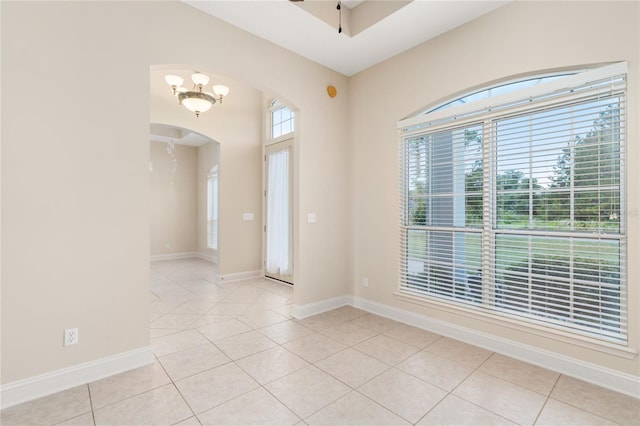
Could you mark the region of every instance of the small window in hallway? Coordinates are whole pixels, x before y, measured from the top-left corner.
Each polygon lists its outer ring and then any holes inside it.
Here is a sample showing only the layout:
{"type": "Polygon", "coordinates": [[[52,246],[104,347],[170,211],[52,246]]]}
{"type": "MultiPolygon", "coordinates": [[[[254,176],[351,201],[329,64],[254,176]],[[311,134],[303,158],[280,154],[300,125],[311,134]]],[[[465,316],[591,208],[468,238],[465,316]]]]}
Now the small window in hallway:
{"type": "Polygon", "coordinates": [[[217,167],[209,171],[207,182],[207,247],[211,249],[218,249],[218,244],[217,230],[218,224],[218,176],[217,167]]]}

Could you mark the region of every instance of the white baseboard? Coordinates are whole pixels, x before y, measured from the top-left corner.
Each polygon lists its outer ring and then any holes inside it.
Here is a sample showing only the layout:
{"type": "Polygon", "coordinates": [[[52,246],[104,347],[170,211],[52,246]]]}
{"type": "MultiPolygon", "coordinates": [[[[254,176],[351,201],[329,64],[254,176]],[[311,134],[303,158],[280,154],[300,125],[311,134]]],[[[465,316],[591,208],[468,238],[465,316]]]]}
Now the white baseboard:
{"type": "Polygon", "coordinates": [[[0,409],[4,409],[21,403],[29,401],[80,385],[88,383],[149,364],[155,359],[151,347],[147,346],[142,348],[118,354],[97,360],[84,363],[36,376],[2,385],[0,389],[0,409]]]}
{"type": "Polygon", "coordinates": [[[304,305],[293,305],[291,308],[291,315],[297,319],[301,319],[328,311],[346,305],[353,305],[353,298],[350,296],[342,296],[304,305]]]}
{"type": "Polygon", "coordinates": [[[229,274],[219,275],[217,282],[220,283],[225,283],[255,278],[259,278],[264,276],[263,270],[256,270],[254,271],[250,271],[234,273],[229,274]]]}
{"type": "Polygon", "coordinates": [[[188,258],[200,257],[200,252],[181,252],[179,253],[174,253],[155,255],[150,255],[150,261],[159,261],[172,260],[188,258]]]}
{"type": "Polygon", "coordinates": [[[178,253],[174,253],[155,255],[150,255],[150,261],[158,261],[173,260],[189,258],[197,258],[214,263],[217,263],[217,256],[214,254],[203,252],[182,252],[178,253]]]}
{"type": "Polygon", "coordinates": [[[204,252],[200,251],[195,253],[195,257],[199,258],[203,260],[208,261],[212,263],[217,263],[217,255],[212,253],[204,252]]]}
{"type": "Polygon", "coordinates": [[[351,305],[369,312],[392,319],[480,347],[585,381],[621,393],[640,399],[640,382],[638,377],[613,370],[567,356],[544,350],[524,344],[431,318],[408,311],[354,296],[348,296],[351,300],[351,305]]]}

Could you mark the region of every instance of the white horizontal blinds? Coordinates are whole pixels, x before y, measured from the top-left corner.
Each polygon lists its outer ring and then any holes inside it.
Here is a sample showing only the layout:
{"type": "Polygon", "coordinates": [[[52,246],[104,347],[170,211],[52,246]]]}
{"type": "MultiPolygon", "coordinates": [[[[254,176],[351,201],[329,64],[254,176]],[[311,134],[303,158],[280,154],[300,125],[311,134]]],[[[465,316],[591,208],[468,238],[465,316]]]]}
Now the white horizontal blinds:
{"type": "Polygon", "coordinates": [[[581,332],[595,333],[605,338],[624,340],[627,331],[624,308],[621,304],[622,290],[619,241],[605,241],[594,239],[569,237],[512,235],[508,234],[496,234],[496,263],[491,275],[495,277],[495,307],[521,317],[529,317],[581,332]]]}
{"type": "Polygon", "coordinates": [[[495,217],[495,267],[491,274],[495,281],[495,303],[497,308],[559,324],[577,331],[594,332],[606,338],[626,340],[626,323],[622,301],[621,262],[621,153],[625,106],[620,85],[623,78],[603,79],[598,91],[575,102],[564,102],[561,106],[548,107],[494,120],[496,156],[495,217]]]}
{"type": "Polygon", "coordinates": [[[401,278],[402,286],[412,291],[448,298],[458,298],[478,302],[481,296],[480,291],[482,204],[482,148],[481,127],[476,125],[430,133],[406,139],[404,143],[404,189],[405,203],[403,232],[406,243],[402,261],[406,271],[401,278]]]}
{"type": "Polygon", "coordinates": [[[207,200],[207,247],[213,249],[217,249],[218,245],[218,241],[217,230],[218,226],[217,222],[218,204],[218,178],[217,174],[210,174],[208,177],[207,200]]]}
{"type": "Polygon", "coordinates": [[[624,123],[621,119],[621,110],[624,106],[619,95],[612,95],[604,97],[597,97],[577,103],[496,120],[498,228],[528,227],[540,229],[618,232],[621,227],[618,216],[620,200],[620,133],[624,123]]]}
{"type": "Polygon", "coordinates": [[[624,182],[625,75],[626,64],[616,64],[492,98],[404,120],[398,124],[403,136],[401,145],[402,195],[402,238],[400,292],[443,299],[497,315],[502,315],[616,343],[626,343],[627,329],[626,316],[624,182]]]}

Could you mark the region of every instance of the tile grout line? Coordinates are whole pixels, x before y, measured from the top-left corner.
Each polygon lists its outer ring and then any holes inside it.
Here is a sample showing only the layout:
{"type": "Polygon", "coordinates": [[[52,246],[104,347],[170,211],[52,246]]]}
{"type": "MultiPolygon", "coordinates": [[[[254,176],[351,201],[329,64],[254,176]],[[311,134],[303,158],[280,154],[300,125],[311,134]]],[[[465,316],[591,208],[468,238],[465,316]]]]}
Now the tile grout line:
{"type": "MultiPolygon", "coordinates": [[[[191,412],[193,417],[199,422],[197,423],[201,423],[197,417],[195,413],[195,412],[182,393],[171,376],[168,372],[164,366],[156,356],[154,356],[155,360],[160,366],[169,379],[174,388],[178,393],[184,402],[191,412]]],[[[179,423],[191,417],[188,417],[184,419],[181,419],[181,420],[177,422],[179,423]]]]}
{"type": "Polygon", "coordinates": [[[94,409],[93,405],[92,396],[91,392],[90,383],[88,383],[86,384],[88,393],[91,410],[93,425],[96,426],[95,412],[94,409]]]}
{"type": "Polygon", "coordinates": [[[558,373],[558,376],[554,382],[554,383],[549,392],[546,396],[545,400],[541,408],[537,414],[535,419],[533,423],[535,425],[539,419],[542,413],[546,407],[548,403],[551,398],[553,391],[557,385],[562,375],[558,373]]]}
{"type": "MultiPolygon", "coordinates": [[[[379,332],[365,327],[361,327],[378,334],[371,336],[371,337],[351,345],[344,345],[348,346],[342,350],[319,360],[312,364],[312,365],[351,389],[348,393],[330,402],[307,417],[307,419],[322,410],[339,400],[345,397],[351,393],[356,392],[365,398],[377,405],[399,417],[411,423],[410,421],[398,413],[365,395],[358,389],[378,377],[396,367],[394,365],[390,365],[383,361],[376,358],[357,349],[355,346],[361,343],[379,336],[383,335],[384,332],[379,332]],[[379,361],[384,364],[387,368],[355,388],[316,364],[323,360],[347,350],[348,349],[352,349],[366,356],[379,361]]],[[[354,321],[359,318],[354,318],[354,319],[342,322],[341,324],[345,324],[354,321]]],[[[333,340],[337,340],[330,336],[317,332],[333,340]]],[[[343,342],[337,341],[340,343],[345,344],[343,342]]]]}
{"type": "MultiPolygon", "coordinates": [[[[386,335],[385,333],[393,329],[393,328],[382,332],[371,338],[372,339],[379,336],[384,336],[418,349],[417,351],[392,365],[387,369],[364,383],[354,390],[371,400],[377,404],[401,418],[414,425],[420,422],[422,419],[448,396],[447,391],[434,384],[428,382],[412,374],[398,368],[396,366],[418,353],[425,350],[425,348],[441,339],[439,338],[430,343],[423,348],[420,348],[386,335]],[[428,411],[415,422],[412,422],[401,414],[396,412],[390,408],[386,407],[362,393],[359,389],[376,378],[389,371],[394,369],[434,388],[442,390],[445,393],[443,397],[436,402],[428,411]]],[[[353,349],[358,350],[354,345],[353,349]]],[[[380,361],[386,364],[386,362],[379,360],[380,361]]]]}
{"type": "MultiPolygon", "coordinates": [[[[265,386],[260,383],[243,369],[235,362],[256,354],[261,353],[274,348],[274,347],[266,349],[239,359],[235,360],[230,357],[219,347],[215,343],[196,328],[190,328],[194,330],[210,343],[212,345],[227,357],[230,360],[220,365],[226,365],[232,363],[241,371],[253,380],[258,386],[257,388],[248,391],[231,399],[231,400],[225,401],[217,405],[210,407],[203,411],[203,413],[210,410],[220,406],[232,400],[240,397],[252,392],[257,389],[261,388],[267,392],[275,398],[289,411],[293,414],[301,421],[303,420],[288,407],[280,401],[265,388],[265,386]]],[[[237,320],[251,328],[251,330],[231,336],[226,337],[232,337],[254,331],[256,331],[275,344],[288,352],[291,352],[284,348],[277,342],[275,342],[262,334],[253,326],[237,318],[236,314],[233,319],[237,319],[237,320]]],[[[172,378],[163,366],[162,367],[163,369],[174,385],[174,386],[192,412],[197,421],[200,422],[195,412],[184,396],[180,391],[176,385],[172,378]]],[[[199,372],[187,377],[191,377],[195,375],[203,373],[205,371],[209,371],[218,367],[213,367],[210,369],[204,370],[203,372],[199,372]]],[[[216,304],[224,303],[224,299],[216,304]]],[[[256,302],[253,302],[249,304],[250,306],[256,302]]],[[[162,365],[160,360],[157,361],[162,365]]],[[[200,318],[205,315],[204,313],[200,318]]],[[[264,289],[261,294],[264,293],[264,289]]],[[[214,308],[212,307],[209,311],[214,308]]],[[[287,319],[282,322],[289,320],[287,319]]]]}
{"type": "Polygon", "coordinates": [[[557,402],[561,403],[591,415],[615,424],[621,424],[617,421],[608,417],[604,417],[603,415],[594,412],[588,409],[582,408],[576,405],[571,402],[555,398],[552,396],[553,392],[557,386],[563,376],[570,377],[560,373],[554,385],[549,393],[547,400],[545,402],[545,407],[549,400],[553,400],[557,402]]]}
{"type": "MultiPolygon", "coordinates": [[[[426,416],[434,409],[445,399],[451,396],[461,399],[483,410],[491,413],[512,423],[515,423],[501,415],[485,407],[483,407],[456,394],[454,392],[476,372],[496,353],[491,351],[491,354],[468,374],[455,386],[449,391],[445,390],[447,393],[445,397],[428,412],[424,415],[426,416]]],[[[435,343],[443,338],[443,337],[440,338],[426,346],[424,350],[435,343]]],[[[432,352],[426,351],[442,359],[447,359],[432,352]]]]}

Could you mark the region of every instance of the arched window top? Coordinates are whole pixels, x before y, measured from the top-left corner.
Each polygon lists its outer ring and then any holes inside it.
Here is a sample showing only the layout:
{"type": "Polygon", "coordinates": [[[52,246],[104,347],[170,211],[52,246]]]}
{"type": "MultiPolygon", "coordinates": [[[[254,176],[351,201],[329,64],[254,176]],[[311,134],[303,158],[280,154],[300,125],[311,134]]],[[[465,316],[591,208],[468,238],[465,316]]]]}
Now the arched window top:
{"type": "Polygon", "coordinates": [[[625,61],[597,67],[572,70],[565,70],[508,81],[492,85],[480,90],[475,90],[463,96],[456,96],[413,115],[398,121],[398,128],[404,134],[427,128],[432,129],[455,122],[459,123],[472,121],[479,117],[489,113],[514,113],[533,104],[550,105],[567,97],[573,96],[578,92],[586,95],[592,92],[606,90],[615,91],[616,86],[624,84],[627,66],[625,61]]]}
{"type": "Polygon", "coordinates": [[[544,82],[549,82],[570,75],[576,74],[576,72],[564,72],[566,73],[549,75],[549,74],[512,81],[484,88],[480,90],[474,91],[457,98],[448,100],[424,111],[418,115],[423,115],[457,106],[471,103],[496,96],[536,86],[544,82]]]}
{"type": "Polygon", "coordinates": [[[294,112],[290,110],[287,106],[283,104],[276,98],[271,104],[270,112],[271,120],[271,139],[276,139],[294,132],[294,112]]]}

